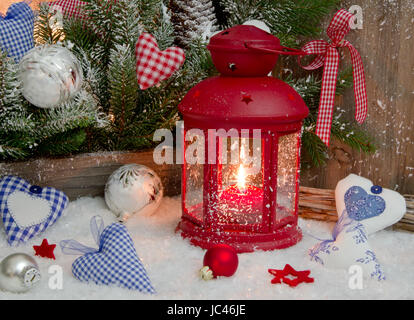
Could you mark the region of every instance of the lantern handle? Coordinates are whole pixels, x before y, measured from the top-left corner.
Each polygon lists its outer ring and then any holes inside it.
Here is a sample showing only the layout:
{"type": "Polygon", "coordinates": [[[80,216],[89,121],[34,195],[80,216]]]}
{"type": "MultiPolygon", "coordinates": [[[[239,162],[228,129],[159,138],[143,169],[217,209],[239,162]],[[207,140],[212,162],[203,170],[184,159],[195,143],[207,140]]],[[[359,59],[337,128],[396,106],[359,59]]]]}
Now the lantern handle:
{"type": "Polygon", "coordinates": [[[287,55],[306,55],[308,54],[303,51],[298,49],[290,48],[282,46],[282,49],[284,50],[288,50],[290,51],[285,51],[272,49],[257,47],[251,44],[250,42],[246,41],[244,42],[246,48],[259,51],[270,53],[275,53],[287,55]]]}

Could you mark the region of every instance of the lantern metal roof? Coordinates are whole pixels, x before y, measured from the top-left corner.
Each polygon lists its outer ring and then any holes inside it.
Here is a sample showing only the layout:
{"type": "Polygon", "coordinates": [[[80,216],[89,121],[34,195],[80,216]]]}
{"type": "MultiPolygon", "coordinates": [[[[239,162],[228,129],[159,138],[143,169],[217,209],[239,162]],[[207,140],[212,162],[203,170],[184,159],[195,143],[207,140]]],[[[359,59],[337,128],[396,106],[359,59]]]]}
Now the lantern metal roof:
{"type": "Polygon", "coordinates": [[[267,75],[275,66],[279,53],[285,53],[278,38],[254,26],[240,25],[223,31],[211,38],[208,48],[211,53],[214,64],[221,73],[220,76],[209,78],[199,83],[190,90],[180,103],[179,109],[187,123],[210,128],[222,128],[239,126],[244,128],[276,125],[301,121],[308,115],[309,111],[301,96],[291,87],[283,81],[267,75]]]}
{"type": "Polygon", "coordinates": [[[219,127],[229,122],[236,126],[251,125],[258,126],[287,123],[300,121],[308,115],[309,111],[301,96],[292,88],[287,84],[280,80],[272,77],[258,77],[253,79],[247,78],[238,78],[219,76],[204,80],[191,89],[179,105],[179,109],[185,117],[185,121],[195,122],[199,121],[206,127],[214,128],[219,127]]]}

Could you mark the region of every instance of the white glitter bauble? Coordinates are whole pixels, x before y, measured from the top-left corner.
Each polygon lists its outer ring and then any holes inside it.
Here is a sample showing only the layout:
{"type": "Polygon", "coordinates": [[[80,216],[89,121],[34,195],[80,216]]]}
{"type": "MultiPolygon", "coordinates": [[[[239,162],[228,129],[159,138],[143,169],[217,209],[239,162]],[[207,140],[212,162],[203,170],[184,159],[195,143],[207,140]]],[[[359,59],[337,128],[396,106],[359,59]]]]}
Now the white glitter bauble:
{"type": "Polygon", "coordinates": [[[8,256],[1,261],[0,266],[0,289],[16,293],[26,292],[27,291],[39,282],[40,278],[41,278],[39,269],[37,264],[35,260],[30,256],[26,254],[22,253],[16,253],[8,256]]]}
{"type": "Polygon", "coordinates": [[[270,28],[263,22],[259,20],[251,20],[244,22],[243,25],[249,25],[254,26],[267,32],[270,33],[270,28]]]}
{"type": "Polygon", "coordinates": [[[52,108],[68,100],[81,89],[83,77],[80,63],[74,55],[66,48],[59,45],[42,45],[34,48],[25,54],[19,64],[19,76],[22,83],[22,93],[25,98],[34,105],[41,108],[52,108]]]}
{"type": "Polygon", "coordinates": [[[108,179],[105,189],[105,202],[110,209],[121,221],[125,221],[131,216],[135,214],[150,215],[155,212],[159,205],[163,196],[163,189],[161,181],[157,174],[152,170],[146,166],[135,164],[129,164],[121,167],[114,171],[108,179]]]}

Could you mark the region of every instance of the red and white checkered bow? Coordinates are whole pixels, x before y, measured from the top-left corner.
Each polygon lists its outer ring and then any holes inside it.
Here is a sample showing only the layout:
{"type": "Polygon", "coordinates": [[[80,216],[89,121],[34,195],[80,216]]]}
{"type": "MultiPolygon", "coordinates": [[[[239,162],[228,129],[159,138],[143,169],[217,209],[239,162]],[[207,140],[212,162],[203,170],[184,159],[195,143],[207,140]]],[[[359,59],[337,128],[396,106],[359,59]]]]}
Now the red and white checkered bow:
{"type": "Polygon", "coordinates": [[[345,35],[350,31],[350,25],[354,18],[352,14],[342,8],[334,16],[327,30],[327,34],[331,41],[330,43],[323,40],[316,40],[308,43],[301,49],[308,54],[316,54],[318,55],[313,62],[303,68],[307,70],[314,70],[324,65],[322,84],[318,115],[316,129],[316,133],[326,145],[329,145],[334,103],[339,61],[338,47],[347,47],[350,51],[353,69],[354,89],[356,109],[355,118],[359,124],[363,123],[367,115],[367,97],[364,71],[361,57],[355,48],[346,40],[344,40],[345,35]]]}
{"type": "Polygon", "coordinates": [[[161,81],[168,78],[184,63],[185,57],[184,51],[180,48],[176,47],[170,47],[163,51],[160,51],[155,38],[150,33],[142,33],[140,36],[136,45],[136,53],[137,63],[136,70],[139,84],[141,89],[144,90],[155,85],[161,81]]]}

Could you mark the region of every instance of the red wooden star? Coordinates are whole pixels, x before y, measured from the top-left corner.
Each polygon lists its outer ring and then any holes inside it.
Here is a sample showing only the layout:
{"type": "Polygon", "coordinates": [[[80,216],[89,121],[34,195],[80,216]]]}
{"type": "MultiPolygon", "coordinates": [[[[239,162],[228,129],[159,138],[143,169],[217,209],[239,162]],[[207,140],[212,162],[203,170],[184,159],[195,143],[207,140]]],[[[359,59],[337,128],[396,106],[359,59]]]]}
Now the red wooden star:
{"type": "Polygon", "coordinates": [[[275,278],[271,280],[271,283],[274,284],[279,283],[279,284],[283,282],[283,283],[287,284],[292,287],[296,287],[299,284],[303,282],[306,283],[312,283],[314,282],[314,278],[309,278],[310,270],[298,271],[297,271],[292,267],[288,264],[286,264],[283,270],[272,269],[268,269],[269,273],[275,276],[275,278]],[[289,275],[296,277],[297,278],[292,279],[286,277],[289,275]]]}
{"type": "Polygon", "coordinates": [[[37,256],[54,259],[55,261],[55,257],[53,252],[56,246],[56,244],[48,244],[48,243],[47,239],[43,239],[43,240],[40,246],[33,246],[33,247],[35,251],[35,255],[37,256]]]}

